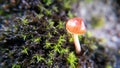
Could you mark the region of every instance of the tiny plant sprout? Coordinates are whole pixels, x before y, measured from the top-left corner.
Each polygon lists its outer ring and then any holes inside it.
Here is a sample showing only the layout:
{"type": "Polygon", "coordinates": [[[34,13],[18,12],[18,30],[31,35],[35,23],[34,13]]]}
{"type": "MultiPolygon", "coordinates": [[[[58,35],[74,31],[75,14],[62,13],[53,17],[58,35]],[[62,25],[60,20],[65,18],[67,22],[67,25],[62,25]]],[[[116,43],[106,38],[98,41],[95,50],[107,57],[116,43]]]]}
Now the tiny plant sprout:
{"type": "Polygon", "coordinates": [[[66,23],[66,30],[73,35],[74,41],[76,52],[78,54],[80,54],[81,50],[80,41],[79,43],[78,35],[82,35],[83,34],[87,31],[86,30],[83,20],[80,18],[76,17],[76,18],[69,19],[66,23]]]}

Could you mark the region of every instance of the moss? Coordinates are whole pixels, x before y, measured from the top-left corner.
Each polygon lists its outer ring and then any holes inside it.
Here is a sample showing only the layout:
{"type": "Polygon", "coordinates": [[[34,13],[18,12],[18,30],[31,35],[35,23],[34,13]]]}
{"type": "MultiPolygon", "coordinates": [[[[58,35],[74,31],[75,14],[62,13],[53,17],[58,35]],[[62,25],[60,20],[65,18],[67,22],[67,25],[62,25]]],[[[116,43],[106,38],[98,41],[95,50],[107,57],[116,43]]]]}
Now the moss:
{"type": "Polygon", "coordinates": [[[14,64],[13,63],[12,68],[20,68],[22,67],[18,64],[14,64]]]}
{"type": "Polygon", "coordinates": [[[42,61],[46,61],[45,60],[40,54],[36,54],[32,57],[33,61],[35,58],[37,63],[38,63],[42,61]]]}
{"type": "Polygon", "coordinates": [[[94,0],[85,0],[85,2],[90,3],[94,0]]]}
{"type": "Polygon", "coordinates": [[[105,21],[104,18],[99,16],[100,17],[96,16],[93,16],[91,20],[93,21],[91,21],[92,23],[91,24],[93,28],[99,28],[103,26],[105,21]]]}
{"type": "MultiPolygon", "coordinates": [[[[67,68],[71,67],[72,68],[77,66],[77,64],[80,64],[82,68],[82,63],[85,63],[84,66],[89,66],[86,64],[94,64],[94,66],[100,67],[101,63],[103,63],[105,68],[105,65],[107,61],[111,62],[111,60],[107,54],[106,56],[105,48],[101,46],[96,38],[91,37],[89,33],[84,36],[79,36],[80,42],[81,42],[82,50],[81,54],[78,58],[76,54],[75,55],[75,50],[72,36],[69,34],[67,32],[65,28],[65,23],[69,16],[69,18],[75,17],[73,16],[70,10],[72,1],[67,0],[61,1],[63,0],[44,0],[42,1],[24,1],[26,2],[25,4],[22,2],[21,1],[15,2],[15,5],[7,8],[3,10],[5,12],[3,13],[9,13],[11,17],[6,18],[11,22],[12,23],[8,25],[10,26],[6,26],[7,30],[6,29],[1,32],[0,33],[0,56],[1,54],[0,61],[0,67],[8,67],[6,68],[12,67],[14,68],[19,67],[23,68],[30,67],[36,68],[37,67],[49,68],[54,67],[58,68],[60,67],[67,68]],[[10,10],[12,11],[8,11],[6,12],[6,10],[10,10]],[[92,61],[94,62],[89,62],[92,61]]],[[[2,2],[2,4],[9,4],[13,3],[11,1],[7,1],[7,3],[6,2],[2,2]]],[[[5,21],[7,19],[5,18],[4,18],[5,21]]],[[[3,24],[6,25],[8,24],[3,24]]],[[[1,2],[0,4],[1,6],[1,2]]]]}
{"type": "Polygon", "coordinates": [[[28,48],[27,48],[23,46],[23,50],[21,52],[28,55],[28,48]]]}
{"type": "Polygon", "coordinates": [[[70,68],[76,68],[77,61],[76,63],[77,59],[77,57],[75,56],[73,52],[72,52],[70,53],[69,54],[67,58],[68,63],[70,64],[70,68]],[[73,58],[74,58],[74,59],[73,60],[73,58]]]}

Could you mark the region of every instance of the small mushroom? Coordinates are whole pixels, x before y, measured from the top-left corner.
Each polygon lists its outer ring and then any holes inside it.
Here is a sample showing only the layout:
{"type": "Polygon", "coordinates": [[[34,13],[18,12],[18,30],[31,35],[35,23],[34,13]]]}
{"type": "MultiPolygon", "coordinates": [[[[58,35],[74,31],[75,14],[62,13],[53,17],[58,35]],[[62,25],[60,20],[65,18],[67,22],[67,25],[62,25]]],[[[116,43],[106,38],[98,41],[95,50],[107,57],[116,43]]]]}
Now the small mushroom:
{"type": "Polygon", "coordinates": [[[81,35],[85,33],[86,31],[86,30],[83,20],[80,18],[76,17],[76,18],[69,19],[66,24],[66,30],[73,35],[74,41],[76,52],[78,54],[80,54],[81,50],[80,41],[79,43],[78,35],[81,35]]]}

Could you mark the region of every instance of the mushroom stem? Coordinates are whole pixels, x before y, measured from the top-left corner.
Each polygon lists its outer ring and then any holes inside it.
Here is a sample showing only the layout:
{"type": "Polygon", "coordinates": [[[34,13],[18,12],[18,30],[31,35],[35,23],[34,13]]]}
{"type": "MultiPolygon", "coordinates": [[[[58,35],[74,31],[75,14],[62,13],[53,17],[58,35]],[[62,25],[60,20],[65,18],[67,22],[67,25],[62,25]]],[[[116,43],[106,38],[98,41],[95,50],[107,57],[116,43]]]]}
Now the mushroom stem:
{"type": "Polygon", "coordinates": [[[78,38],[78,34],[73,34],[74,42],[77,55],[78,54],[80,54],[81,50],[81,48],[80,43],[78,38]]]}

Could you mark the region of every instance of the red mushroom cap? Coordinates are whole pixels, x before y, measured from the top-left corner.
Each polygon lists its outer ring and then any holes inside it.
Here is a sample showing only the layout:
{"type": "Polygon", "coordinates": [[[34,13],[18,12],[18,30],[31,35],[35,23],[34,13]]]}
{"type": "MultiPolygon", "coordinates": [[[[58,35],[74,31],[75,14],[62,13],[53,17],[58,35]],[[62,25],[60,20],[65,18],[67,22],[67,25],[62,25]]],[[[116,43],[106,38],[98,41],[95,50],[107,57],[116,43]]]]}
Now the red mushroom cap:
{"type": "Polygon", "coordinates": [[[76,17],[76,18],[69,19],[66,24],[66,27],[67,31],[73,34],[83,34],[87,31],[86,30],[83,20],[80,18],[76,17]]]}

